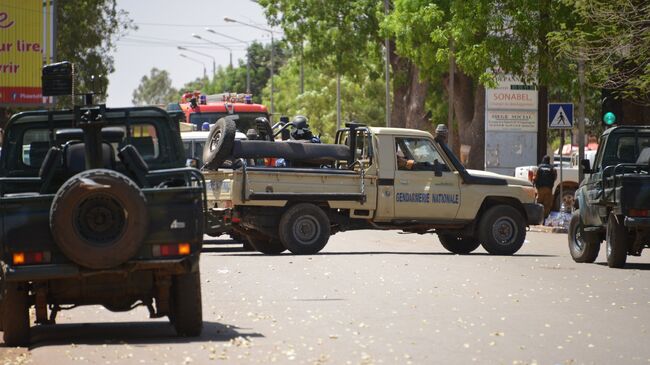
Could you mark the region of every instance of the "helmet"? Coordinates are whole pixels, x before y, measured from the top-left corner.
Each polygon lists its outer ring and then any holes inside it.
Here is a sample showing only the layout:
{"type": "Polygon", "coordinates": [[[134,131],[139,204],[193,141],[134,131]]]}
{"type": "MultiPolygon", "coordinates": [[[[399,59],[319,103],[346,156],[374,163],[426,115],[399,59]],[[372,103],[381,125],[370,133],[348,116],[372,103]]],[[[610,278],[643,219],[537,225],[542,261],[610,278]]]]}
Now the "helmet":
{"type": "Polygon", "coordinates": [[[305,116],[297,115],[292,122],[294,130],[290,133],[292,137],[297,140],[307,140],[311,139],[312,135],[311,131],[309,129],[308,120],[305,116]]]}

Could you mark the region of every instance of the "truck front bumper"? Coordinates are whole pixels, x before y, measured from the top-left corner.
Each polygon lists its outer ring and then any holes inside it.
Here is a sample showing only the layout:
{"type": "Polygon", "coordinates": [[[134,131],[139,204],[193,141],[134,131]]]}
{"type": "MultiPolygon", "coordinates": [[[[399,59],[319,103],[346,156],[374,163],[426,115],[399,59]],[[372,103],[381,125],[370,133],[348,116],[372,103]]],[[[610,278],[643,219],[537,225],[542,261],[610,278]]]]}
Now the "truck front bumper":
{"type": "Polygon", "coordinates": [[[543,223],[544,217],[544,207],[542,204],[534,203],[525,203],[523,204],[527,219],[527,225],[539,225],[543,223]]]}
{"type": "Polygon", "coordinates": [[[624,222],[624,226],[630,228],[650,228],[650,218],[634,217],[625,217],[624,222]]]}

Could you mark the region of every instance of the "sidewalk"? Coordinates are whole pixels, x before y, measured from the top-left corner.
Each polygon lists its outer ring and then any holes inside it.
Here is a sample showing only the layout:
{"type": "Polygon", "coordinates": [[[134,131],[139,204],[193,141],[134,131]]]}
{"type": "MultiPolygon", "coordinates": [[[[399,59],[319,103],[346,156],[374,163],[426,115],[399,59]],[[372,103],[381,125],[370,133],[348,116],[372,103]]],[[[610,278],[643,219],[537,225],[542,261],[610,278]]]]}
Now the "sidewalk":
{"type": "Polygon", "coordinates": [[[541,225],[533,225],[535,226],[530,226],[530,231],[534,232],[553,233],[567,233],[567,229],[566,229],[562,227],[556,227],[541,225]]]}

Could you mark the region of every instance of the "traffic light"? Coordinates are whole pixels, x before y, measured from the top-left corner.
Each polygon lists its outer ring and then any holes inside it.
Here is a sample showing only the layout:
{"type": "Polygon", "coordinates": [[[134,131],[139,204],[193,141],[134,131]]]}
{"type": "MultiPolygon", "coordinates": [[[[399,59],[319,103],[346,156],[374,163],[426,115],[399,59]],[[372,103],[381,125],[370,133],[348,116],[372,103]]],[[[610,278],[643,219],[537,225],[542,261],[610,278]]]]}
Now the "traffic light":
{"type": "Polygon", "coordinates": [[[622,100],[618,94],[614,90],[606,89],[602,89],[601,108],[601,121],[608,127],[613,125],[617,123],[619,124],[622,122],[623,116],[622,100]]]}

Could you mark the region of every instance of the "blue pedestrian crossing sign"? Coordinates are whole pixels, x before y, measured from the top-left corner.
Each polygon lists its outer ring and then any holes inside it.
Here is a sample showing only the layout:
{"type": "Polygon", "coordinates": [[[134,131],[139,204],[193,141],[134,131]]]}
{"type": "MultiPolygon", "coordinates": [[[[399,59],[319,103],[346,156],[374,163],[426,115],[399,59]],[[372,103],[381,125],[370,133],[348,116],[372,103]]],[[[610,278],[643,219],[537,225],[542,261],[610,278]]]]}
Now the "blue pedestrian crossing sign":
{"type": "Polygon", "coordinates": [[[573,103],[548,103],[548,129],[571,129],[573,126],[573,103]]]}

